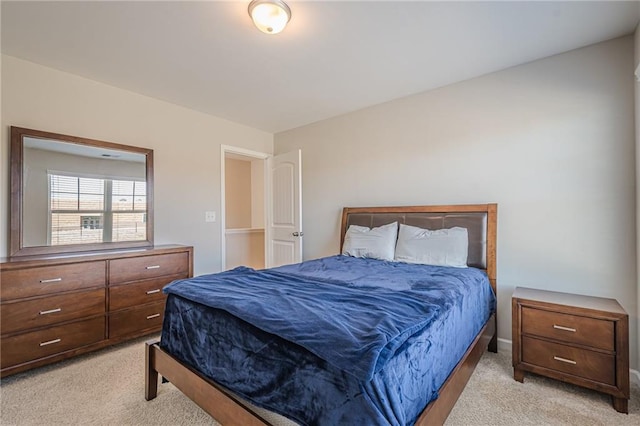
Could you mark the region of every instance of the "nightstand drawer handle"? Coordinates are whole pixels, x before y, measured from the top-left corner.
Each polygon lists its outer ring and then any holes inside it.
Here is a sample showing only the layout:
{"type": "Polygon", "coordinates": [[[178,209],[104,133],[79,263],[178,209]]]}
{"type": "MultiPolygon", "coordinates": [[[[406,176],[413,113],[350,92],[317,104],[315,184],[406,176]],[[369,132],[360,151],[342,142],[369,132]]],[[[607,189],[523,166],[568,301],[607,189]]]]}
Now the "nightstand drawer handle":
{"type": "Polygon", "coordinates": [[[161,292],[160,291],[160,289],[156,289],[152,290],[146,291],[146,294],[149,295],[157,293],[161,292]]]}
{"type": "Polygon", "coordinates": [[[160,265],[154,265],[150,266],[147,266],[146,269],[148,270],[155,269],[159,269],[160,267],[160,265]]]}
{"type": "Polygon", "coordinates": [[[150,315],[146,317],[147,319],[147,320],[159,317],[160,315],[159,313],[155,313],[157,314],[150,315]]]}
{"type": "Polygon", "coordinates": [[[53,309],[44,311],[40,311],[39,314],[40,315],[45,315],[54,313],[61,312],[62,309],[60,308],[55,308],[57,309],[53,309]]]}
{"type": "Polygon", "coordinates": [[[555,356],[554,355],[554,360],[570,364],[576,365],[578,363],[575,361],[571,360],[555,356]]]}
{"type": "Polygon", "coordinates": [[[576,329],[574,328],[572,328],[556,325],[554,323],[553,328],[555,329],[572,332],[576,332],[576,329]]]}
{"type": "Polygon", "coordinates": [[[55,278],[51,279],[46,279],[40,280],[40,283],[47,283],[58,282],[62,281],[62,278],[55,278]]]}
{"type": "Polygon", "coordinates": [[[40,343],[39,346],[41,347],[60,342],[62,340],[59,338],[56,339],[40,343]]]}

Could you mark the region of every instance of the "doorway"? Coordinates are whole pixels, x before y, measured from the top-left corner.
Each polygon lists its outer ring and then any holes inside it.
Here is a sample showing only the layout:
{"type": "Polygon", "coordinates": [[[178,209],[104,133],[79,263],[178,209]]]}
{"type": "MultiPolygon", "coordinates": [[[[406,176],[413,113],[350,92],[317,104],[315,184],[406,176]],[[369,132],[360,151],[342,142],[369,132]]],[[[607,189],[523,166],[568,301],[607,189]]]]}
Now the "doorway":
{"type": "Polygon", "coordinates": [[[228,270],[240,266],[247,266],[257,269],[263,269],[266,264],[265,251],[266,195],[266,161],[269,155],[264,153],[223,145],[221,151],[221,184],[222,200],[221,213],[222,245],[221,250],[222,270],[228,270]]]}
{"type": "Polygon", "coordinates": [[[221,270],[227,270],[243,265],[257,269],[268,268],[302,261],[302,238],[304,234],[302,230],[302,153],[300,149],[273,156],[263,153],[230,146],[221,145],[221,270]]]}

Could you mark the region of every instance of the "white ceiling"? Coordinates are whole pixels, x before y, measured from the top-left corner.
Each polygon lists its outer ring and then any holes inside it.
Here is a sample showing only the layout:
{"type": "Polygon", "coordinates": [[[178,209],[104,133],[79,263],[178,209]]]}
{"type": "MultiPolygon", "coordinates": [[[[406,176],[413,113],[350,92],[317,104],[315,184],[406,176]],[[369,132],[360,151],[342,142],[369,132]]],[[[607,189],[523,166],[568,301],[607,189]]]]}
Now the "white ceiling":
{"type": "Polygon", "coordinates": [[[522,2],[332,1],[314,2],[289,0],[292,18],[287,28],[279,35],[266,35],[254,28],[247,13],[248,1],[205,1],[18,2],[2,1],[1,20],[2,53],[7,54],[170,102],[270,132],[275,133],[408,95],[424,91],[598,42],[633,33],[640,17],[640,2],[522,2]]]}
{"type": "Polygon", "coordinates": [[[139,153],[106,148],[51,139],[44,139],[25,136],[23,139],[24,143],[24,148],[28,148],[61,153],[77,156],[96,158],[114,161],[123,161],[139,163],[146,163],[146,155],[139,153]]]}

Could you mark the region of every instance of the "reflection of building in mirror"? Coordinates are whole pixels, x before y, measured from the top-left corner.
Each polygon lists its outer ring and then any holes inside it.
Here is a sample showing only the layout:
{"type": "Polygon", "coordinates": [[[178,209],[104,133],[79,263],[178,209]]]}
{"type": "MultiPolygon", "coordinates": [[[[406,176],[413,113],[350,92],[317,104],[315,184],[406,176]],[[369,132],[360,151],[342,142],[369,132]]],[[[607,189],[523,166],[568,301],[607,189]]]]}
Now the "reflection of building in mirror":
{"type": "Polygon", "coordinates": [[[81,218],[81,225],[83,229],[103,229],[103,217],[101,216],[86,216],[82,215],[81,218]]]}

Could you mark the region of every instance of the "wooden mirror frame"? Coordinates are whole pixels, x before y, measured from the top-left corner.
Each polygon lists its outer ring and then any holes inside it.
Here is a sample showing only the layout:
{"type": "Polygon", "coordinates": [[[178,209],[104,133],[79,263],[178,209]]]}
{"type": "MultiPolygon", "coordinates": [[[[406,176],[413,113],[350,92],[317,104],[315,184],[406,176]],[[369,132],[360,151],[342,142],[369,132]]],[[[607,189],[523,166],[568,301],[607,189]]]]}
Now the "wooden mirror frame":
{"type": "Polygon", "coordinates": [[[153,246],[153,154],[153,150],[149,149],[79,137],[11,126],[10,178],[11,191],[10,202],[10,226],[9,239],[10,257],[85,252],[100,250],[136,248],[153,246]],[[147,198],[146,223],[146,240],[118,242],[84,243],[50,246],[23,246],[23,155],[24,137],[30,137],[40,139],[49,139],[69,143],[141,154],[146,157],[146,194],[147,198]]]}

